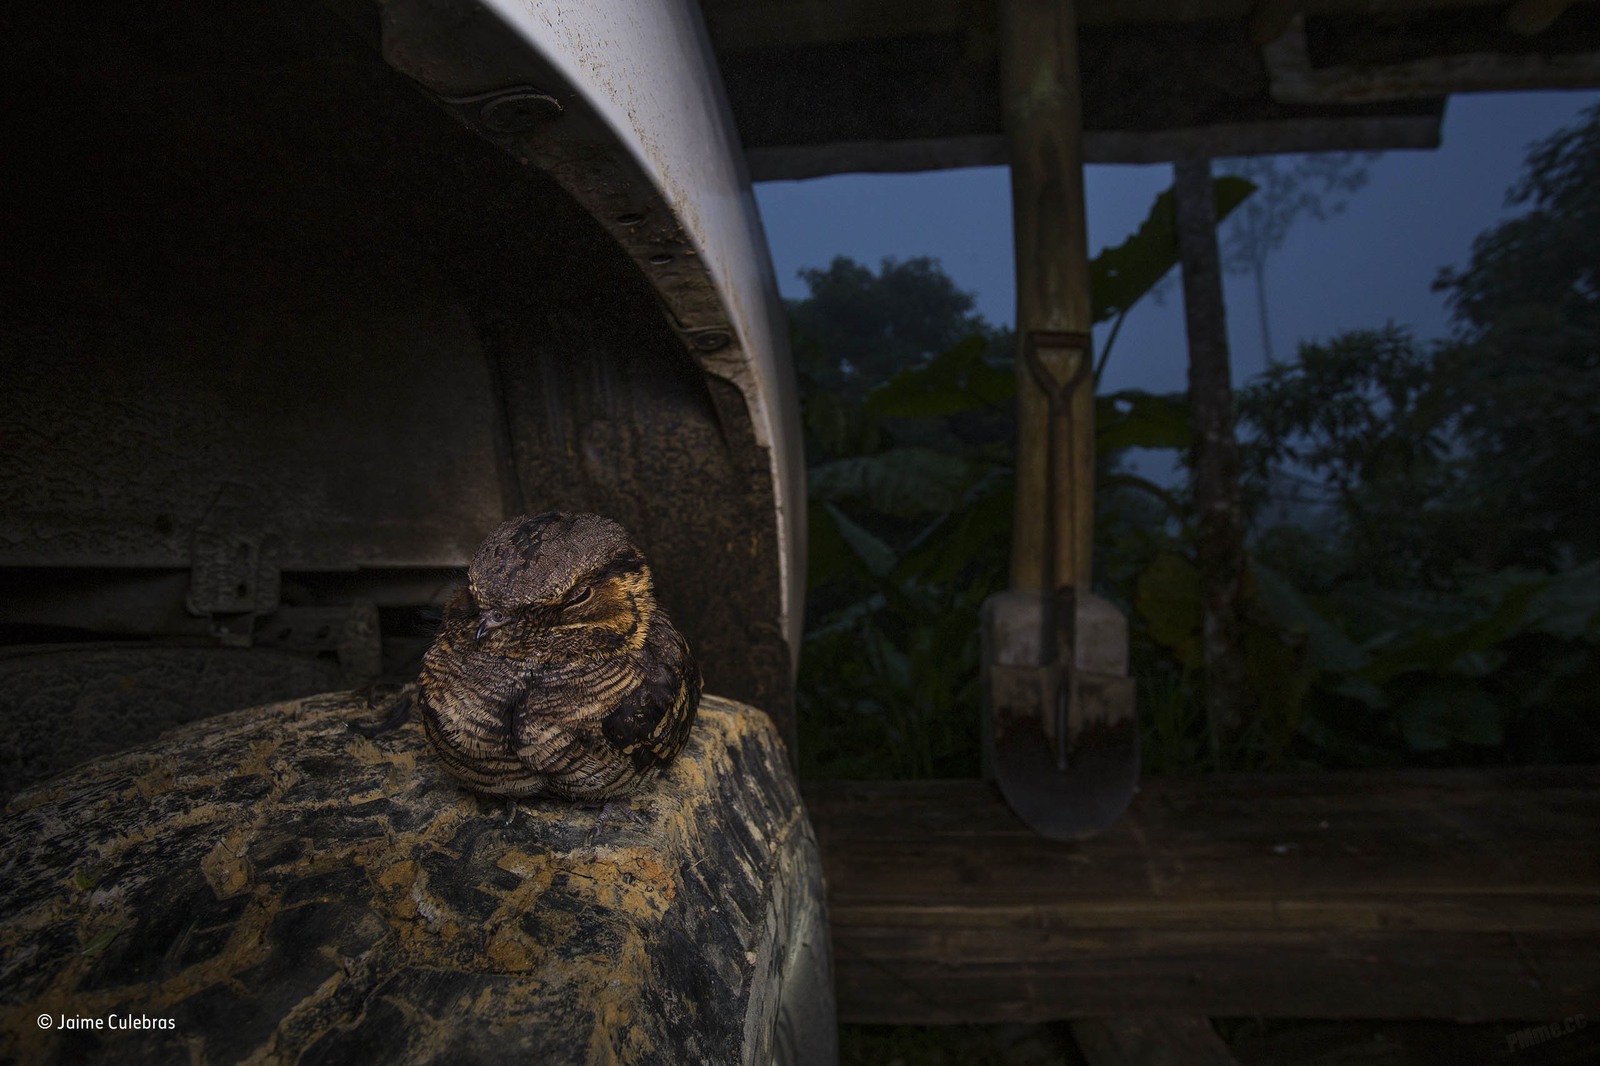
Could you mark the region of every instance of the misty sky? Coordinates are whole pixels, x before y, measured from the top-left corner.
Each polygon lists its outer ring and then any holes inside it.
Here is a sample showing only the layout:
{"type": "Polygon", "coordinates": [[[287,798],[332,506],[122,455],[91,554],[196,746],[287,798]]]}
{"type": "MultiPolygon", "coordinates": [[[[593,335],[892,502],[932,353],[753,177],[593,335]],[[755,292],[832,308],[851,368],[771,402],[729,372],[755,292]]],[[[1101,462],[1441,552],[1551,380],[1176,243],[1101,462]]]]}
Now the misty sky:
{"type": "MultiPolygon", "coordinates": [[[[1346,212],[1325,223],[1302,218],[1269,263],[1268,298],[1273,344],[1279,358],[1291,357],[1298,342],[1357,327],[1378,327],[1392,320],[1429,339],[1449,332],[1447,308],[1429,286],[1441,267],[1465,265],[1473,236],[1507,214],[1505,192],[1518,178],[1528,144],[1575,120],[1584,107],[1600,101],[1600,91],[1455,95],[1448,103],[1439,150],[1393,151],[1369,165],[1369,183],[1350,197],[1346,212]]],[[[797,271],[844,254],[876,268],[882,257],[935,256],[961,287],[976,293],[978,310],[992,322],[1013,324],[1015,300],[1008,173],[1005,168],[976,168],[907,175],[844,175],[807,181],[759,183],[756,191],[783,295],[805,296],[797,271]]],[[[1181,289],[1169,283],[1164,306],[1145,300],[1127,317],[1101,386],[1103,391],[1133,388],[1173,392],[1186,386],[1181,289]]],[[[1090,254],[1121,241],[1143,220],[1156,194],[1171,183],[1171,166],[1091,166],[1086,181],[1090,254]]],[[[1238,384],[1264,367],[1253,280],[1241,273],[1226,278],[1234,382],[1238,384]]],[[[1105,326],[1097,330],[1097,347],[1104,342],[1105,326]]]]}

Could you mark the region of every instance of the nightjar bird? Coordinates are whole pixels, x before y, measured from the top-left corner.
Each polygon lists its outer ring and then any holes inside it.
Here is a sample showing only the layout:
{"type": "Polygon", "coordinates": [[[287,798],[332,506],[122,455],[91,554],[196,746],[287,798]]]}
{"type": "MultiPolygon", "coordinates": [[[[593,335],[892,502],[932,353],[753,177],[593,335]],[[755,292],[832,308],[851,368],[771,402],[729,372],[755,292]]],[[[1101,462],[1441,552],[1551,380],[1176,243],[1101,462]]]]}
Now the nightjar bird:
{"type": "Polygon", "coordinates": [[[490,533],[471,562],[467,583],[444,607],[442,628],[424,658],[417,695],[428,740],[449,771],[479,793],[512,799],[543,795],[575,800],[607,800],[628,795],[683,749],[697,711],[703,681],[685,641],[653,596],[651,570],[620,524],[594,514],[550,512],[511,519],[490,533]]]}

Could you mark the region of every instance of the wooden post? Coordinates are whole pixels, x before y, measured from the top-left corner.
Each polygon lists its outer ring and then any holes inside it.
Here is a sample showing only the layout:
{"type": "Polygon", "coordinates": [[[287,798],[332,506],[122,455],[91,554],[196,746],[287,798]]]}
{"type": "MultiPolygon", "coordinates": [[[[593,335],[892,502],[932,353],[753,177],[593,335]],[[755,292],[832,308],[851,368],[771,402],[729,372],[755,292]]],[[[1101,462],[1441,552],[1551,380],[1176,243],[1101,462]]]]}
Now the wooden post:
{"type": "Polygon", "coordinates": [[[1222,743],[1237,730],[1248,693],[1242,595],[1245,554],[1239,483],[1239,454],[1235,435],[1225,311],[1216,234],[1215,204],[1209,159],[1176,161],[1174,191],[1189,351],[1189,392],[1192,426],[1191,464],[1194,470],[1195,504],[1199,513],[1197,550],[1201,581],[1207,723],[1214,762],[1219,762],[1222,743]]]}
{"type": "Polygon", "coordinates": [[[1018,418],[1017,492],[1011,578],[1013,589],[1034,590],[1066,584],[1087,591],[1092,577],[1093,498],[1093,385],[1088,337],[1091,317],[1081,143],[1081,104],[1074,5],[1070,0],[1001,0],[1001,79],[1011,168],[1018,300],[1017,328],[1018,418]],[[1045,394],[1030,371],[1027,354],[1030,344],[1055,382],[1068,387],[1068,402],[1056,426],[1054,463],[1048,454],[1049,412],[1045,394]],[[1047,487],[1053,473],[1055,514],[1046,514],[1047,487]]]}
{"type": "Polygon", "coordinates": [[[1127,622],[1112,604],[1092,594],[1094,390],[1076,31],[1072,0],[1000,0],[1001,79],[1012,176],[1018,307],[1017,327],[1018,431],[1015,517],[1010,590],[990,596],[982,607],[985,766],[1018,816],[1035,831],[1053,840],[1080,840],[1104,831],[1122,815],[1138,786],[1139,754],[1133,680],[1127,676],[1127,622]]]}

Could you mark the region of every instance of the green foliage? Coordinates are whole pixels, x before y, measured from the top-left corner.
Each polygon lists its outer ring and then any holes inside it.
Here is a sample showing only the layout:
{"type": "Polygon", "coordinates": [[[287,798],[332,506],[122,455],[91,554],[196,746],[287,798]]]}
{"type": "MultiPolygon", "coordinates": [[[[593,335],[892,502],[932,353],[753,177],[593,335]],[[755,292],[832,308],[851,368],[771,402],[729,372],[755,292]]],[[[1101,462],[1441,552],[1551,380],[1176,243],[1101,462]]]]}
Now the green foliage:
{"type": "MultiPolygon", "coordinates": [[[[992,468],[996,476],[979,477],[957,498],[938,499],[934,478],[920,496],[896,491],[876,500],[884,509],[856,509],[860,522],[833,499],[863,501],[853,486],[842,490],[840,482],[812,480],[812,621],[802,660],[800,688],[802,774],[813,776],[921,778],[976,776],[978,753],[978,607],[985,596],[1003,586],[1012,497],[1010,473],[992,468]],[[934,515],[913,505],[920,498],[922,505],[956,504],[934,515]],[[873,518],[879,533],[866,528],[873,518]]],[[[894,465],[908,449],[893,449],[847,461],[865,469],[881,466],[867,481],[901,475],[894,465]]]]}
{"type": "Polygon", "coordinates": [[[1531,210],[1485,231],[1474,241],[1471,262],[1465,272],[1442,271],[1435,287],[1447,292],[1456,314],[1469,333],[1481,335],[1504,327],[1509,314],[1530,306],[1560,306],[1581,324],[1592,327],[1600,294],[1600,182],[1600,107],[1587,109],[1582,123],[1557,132],[1531,149],[1522,181],[1508,195],[1508,204],[1531,204],[1531,210]]]}
{"type": "MultiPolygon", "coordinates": [[[[1600,110],[1584,130],[1559,133],[1535,151],[1520,196],[1534,208],[1479,238],[1468,270],[1441,275],[1463,329],[1449,343],[1426,348],[1392,325],[1302,346],[1297,363],[1273,368],[1238,393],[1247,503],[1258,518],[1246,584],[1246,656],[1252,700],[1240,738],[1224,752],[1210,751],[1202,706],[1201,614],[1191,498],[1118,469],[1126,448],[1187,449],[1191,430],[1184,398],[1127,392],[1097,398],[1096,589],[1128,612],[1146,772],[1600,759],[1600,547],[1592,500],[1600,498],[1600,313],[1600,110]],[[1311,490],[1294,523],[1266,518],[1287,485],[1311,490]]],[[[828,271],[809,272],[813,298],[793,304],[803,392],[811,493],[807,623],[799,691],[802,774],[809,777],[965,777],[978,773],[977,607],[1007,582],[1013,508],[1014,338],[971,315],[972,301],[924,259],[872,272],[838,259],[828,271]]],[[[1140,232],[1093,263],[1096,320],[1122,314],[1176,262],[1170,205],[1158,200],[1140,232]]],[[[1250,190],[1218,183],[1219,216],[1250,190]]]]}
{"type": "Polygon", "coordinates": [[[1247,573],[1245,646],[1247,678],[1254,702],[1246,713],[1243,734],[1227,751],[1211,752],[1205,733],[1201,680],[1204,665],[1201,575],[1192,558],[1192,538],[1176,539],[1135,572],[1131,634],[1141,687],[1146,746],[1153,749],[1154,759],[1145,762],[1166,772],[1192,772],[1199,769],[1259,770],[1285,768],[1294,764],[1293,750],[1311,679],[1306,635],[1284,624],[1258,589],[1254,572],[1247,573]]]}
{"type": "MultiPolygon", "coordinates": [[[[1096,323],[1115,318],[1115,323],[1107,339],[1095,372],[1095,381],[1099,381],[1123,321],[1129,310],[1164,278],[1179,261],[1174,193],[1169,189],[1159,195],[1139,229],[1118,246],[1105,249],[1090,262],[1091,318],[1096,323]]],[[[1255,190],[1256,186],[1248,180],[1234,176],[1223,176],[1213,181],[1215,214],[1220,223],[1255,190]]]]}
{"type": "Polygon", "coordinates": [[[1360,331],[1301,348],[1298,366],[1275,368],[1240,393],[1241,420],[1255,430],[1247,464],[1256,503],[1303,470],[1329,486],[1327,537],[1284,528],[1270,529],[1256,542],[1257,574],[1268,604],[1287,627],[1305,634],[1312,683],[1301,730],[1304,746],[1319,762],[1337,766],[1600,759],[1600,537],[1592,501],[1600,491],[1600,197],[1600,107],[1579,124],[1533,147],[1525,178],[1509,198],[1532,208],[1478,236],[1464,272],[1443,271],[1436,286],[1449,294],[1459,329],[1451,340],[1425,348],[1402,330],[1360,331]]]}
{"type": "Polygon", "coordinates": [[[927,512],[948,512],[960,508],[970,491],[994,465],[923,447],[897,447],[873,455],[853,456],[819,464],[808,471],[809,492],[818,498],[909,519],[927,512]]]}
{"type": "Polygon", "coordinates": [[[1236,395],[1240,424],[1252,431],[1242,450],[1248,499],[1258,504],[1270,491],[1271,473],[1286,468],[1308,471],[1332,492],[1339,514],[1345,565],[1385,584],[1443,582],[1468,545],[1463,539],[1470,535],[1452,501],[1459,500],[1463,474],[1453,451],[1452,423],[1429,359],[1409,333],[1392,325],[1382,330],[1351,331],[1322,344],[1302,344],[1298,361],[1271,367],[1236,395]]]}
{"type": "Polygon", "coordinates": [[[1600,108],[1589,108],[1582,122],[1533,146],[1524,177],[1508,199],[1531,209],[1486,231],[1475,240],[1469,265],[1463,272],[1442,271],[1434,287],[1447,293],[1461,331],[1456,339],[1433,355],[1442,401],[1453,413],[1466,456],[1462,477],[1469,490],[1462,504],[1485,534],[1479,555],[1487,567],[1518,565],[1556,570],[1600,553],[1600,526],[1593,507],[1574,503],[1600,499],[1600,212],[1600,108]]]}
{"type": "MultiPolygon", "coordinates": [[[[1097,323],[1126,312],[1157,284],[1178,262],[1177,228],[1173,194],[1170,189],[1159,194],[1151,210],[1137,231],[1116,247],[1103,250],[1090,264],[1092,318],[1097,323]]],[[[1256,189],[1255,184],[1238,176],[1223,176],[1213,181],[1217,221],[1221,222],[1256,189]]]]}
{"type": "Polygon", "coordinates": [[[913,366],[952,347],[965,337],[993,333],[982,317],[973,313],[974,296],[958,289],[933,259],[922,257],[901,262],[885,258],[877,274],[847,257],[836,257],[828,268],[800,271],[810,290],[809,299],[788,302],[796,358],[803,380],[856,401],[903,367],[913,366]]]}
{"type": "MultiPolygon", "coordinates": [[[[812,296],[792,304],[807,436],[809,512],[808,627],[798,688],[803,776],[868,777],[975,776],[979,759],[978,609],[985,597],[1006,587],[1014,506],[1015,373],[1011,337],[970,314],[972,302],[927,260],[885,261],[878,276],[841,257],[826,271],[805,272],[812,296]]],[[[1130,390],[1097,400],[1097,435],[1101,472],[1115,489],[1119,519],[1108,525],[1146,549],[1154,542],[1143,528],[1181,514],[1182,504],[1159,487],[1114,469],[1117,454],[1129,447],[1181,447],[1189,440],[1187,405],[1179,400],[1130,390]]],[[[1098,317],[1129,306],[1177,262],[1171,194],[1162,195],[1138,234],[1092,263],[1098,287],[1108,286],[1117,304],[1096,303],[1098,317]]],[[[1247,182],[1218,182],[1218,211],[1224,216],[1251,190],[1247,182]]],[[[1133,571],[1112,552],[1110,566],[1133,571]]]]}
{"type": "Polygon", "coordinates": [[[973,334],[921,366],[902,369],[885,385],[874,390],[868,397],[865,409],[877,416],[922,417],[948,415],[979,407],[994,407],[1013,397],[1016,389],[1016,376],[1010,369],[993,366],[984,358],[989,341],[981,334],[973,334]]]}
{"type": "Polygon", "coordinates": [[[1180,396],[1154,395],[1136,389],[1096,397],[1096,446],[1101,452],[1116,453],[1132,447],[1185,449],[1189,446],[1192,431],[1187,400],[1180,396]]]}
{"type": "MultiPolygon", "coordinates": [[[[1224,167],[1227,173],[1253,181],[1259,190],[1233,219],[1222,246],[1223,268],[1231,272],[1248,271],[1254,276],[1263,351],[1269,366],[1276,362],[1269,324],[1266,277],[1267,259],[1280,247],[1296,220],[1304,214],[1321,221],[1342,212],[1346,204],[1339,194],[1352,193],[1367,182],[1365,162],[1354,153],[1314,153],[1289,163],[1282,156],[1253,156],[1229,161],[1224,167]]],[[[1368,154],[1364,161],[1376,159],[1377,154],[1368,154]]]]}
{"type": "Polygon", "coordinates": [[[1339,587],[1317,607],[1274,572],[1258,563],[1255,570],[1273,614],[1290,630],[1305,634],[1314,716],[1301,731],[1307,744],[1321,752],[1318,762],[1384,766],[1408,758],[1428,762],[1436,752],[1450,761],[1540,761],[1563,749],[1567,757],[1594,758],[1600,751],[1592,718],[1599,686],[1581,693],[1572,680],[1592,685],[1600,676],[1600,560],[1554,576],[1511,570],[1482,575],[1449,592],[1391,590],[1380,596],[1372,586],[1339,587]],[[1376,630],[1377,634],[1359,645],[1349,633],[1376,630]]]}
{"type": "Polygon", "coordinates": [[[1170,651],[1185,670],[1200,670],[1203,665],[1202,605],[1200,572],[1188,558],[1174,552],[1163,552],[1139,574],[1135,609],[1144,622],[1149,638],[1170,651]]]}

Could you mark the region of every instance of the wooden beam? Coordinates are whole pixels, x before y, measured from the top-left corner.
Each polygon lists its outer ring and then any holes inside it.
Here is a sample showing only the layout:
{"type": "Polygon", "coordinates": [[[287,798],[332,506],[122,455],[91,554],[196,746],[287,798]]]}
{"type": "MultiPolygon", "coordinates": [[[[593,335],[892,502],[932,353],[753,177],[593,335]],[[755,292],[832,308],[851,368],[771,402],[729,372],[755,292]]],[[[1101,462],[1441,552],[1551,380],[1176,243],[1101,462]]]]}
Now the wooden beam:
{"type": "MultiPolygon", "coordinates": [[[[1438,148],[1442,112],[1410,116],[1330,117],[1248,123],[1221,123],[1175,130],[1117,131],[1086,131],[1083,138],[1084,161],[1091,164],[1126,163],[1149,164],[1196,156],[1219,158],[1256,154],[1438,148]]],[[[1003,134],[944,137],[946,138],[858,140],[816,144],[749,148],[746,154],[752,181],[797,180],[841,173],[907,173],[951,168],[1007,165],[1010,156],[1003,134]]]]}
{"type": "Polygon", "coordinates": [[[1531,36],[1541,33],[1572,5],[1573,0],[1519,0],[1507,9],[1504,18],[1506,25],[1519,34],[1531,36]]]}
{"type": "Polygon", "coordinates": [[[1237,1061],[1205,1017],[1143,1018],[1087,1019],[1074,1021],[1071,1026],[1073,1037],[1089,1066],[1238,1066],[1237,1061]]]}
{"type": "MultiPolygon", "coordinates": [[[[993,34],[993,5],[962,0],[878,0],[870,4],[852,0],[702,0],[701,4],[715,48],[722,50],[954,33],[993,34]]],[[[1288,8],[1319,15],[1380,13],[1390,15],[1411,11],[1491,7],[1495,0],[1220,0],[1076,0],[1077,23],[1086,26],[1129,25],[1251,19],[1252,28],[1265,32],[1275,26],[1281,33],[1288,8]]],[[[1522,0],[1547,6],[1564,0],[1522,0]]]]}
{"type": "Polygon", "coordinates": [[[1082,102],[1078,68],[1078,34],[1071,0],[1000,0],[1000,71],[1002,104],[1011,170],[1017,294],[1018,436],[1016,514],[1012,547],[1011,586],[1022,591],[1071,585],[1085,590],[1090,586],[1093,524],[1093,392],[1089,276],[1083,181],[1082,102]],[[1067,397],[1052,429],[1050,406],[1025,357],[1030,347],[1067,397]]]}
{"type": "MultiPolygon", "coordinates": [[[[1008,160],[997,52],[975,56],[961,34],[724,51],[717,57],[742,142],[758,180],[790,179],[853,171],[906,171],[1002,164],[1008,160]]],[[[1202,154],[1218,158],[1251,153],[1436,147],[1443,100],[1408,100],[1350,107],[1341,104],[1285,105],[1269,99],[1260,73],[1261,55],[1239,22],[1081,28],[1078,38],[1082,90],[1083,156],[1087,162],[1146,163],[1202,154]]]]}
{"type": "Polygon", "coordinates": [[[1143,1016],[1250,1016],[1477,1020],[1558,1018],[1592,1011],[1600,996],[1600,767],[1534,767],[1496,770],[1246,775],[1147,780],[1125,818],[1102,837],[1080,844],[1052,843],[1031,834],[984,782],[824,782],[803,789],[824,857],[841,1021],[933,1024],[1143,1016]]]}
{"type": "MultiPolygon", "coordinates": [[[[1392,63],[1368,58],[1375,44],[1394,39],[1402,31],[1380,24],[1346,23],[1347,28],[1357,28],[1367,40],[1350,44],[1344,57],[1313,60],[1305,18],[1293,16],[1281,34],[1259,50],[1270,77],[1272,99],[1282,105],[1368,104],[1434,97],[1446,93],[1592,87],[1600,83],[1600,51],[1528,51],[1483,41],[1473,51],[1453,52],[1453,43],[1441,35],[1434,38],[1438,52],[1392,63]]],[[[1552,4],[1530,2],[1516,20],[1537,34],[1542,19],[1560,14],[1552,4]]],[[[1504,16],[1509,24],[1519,4],[1504,16]]]]}

